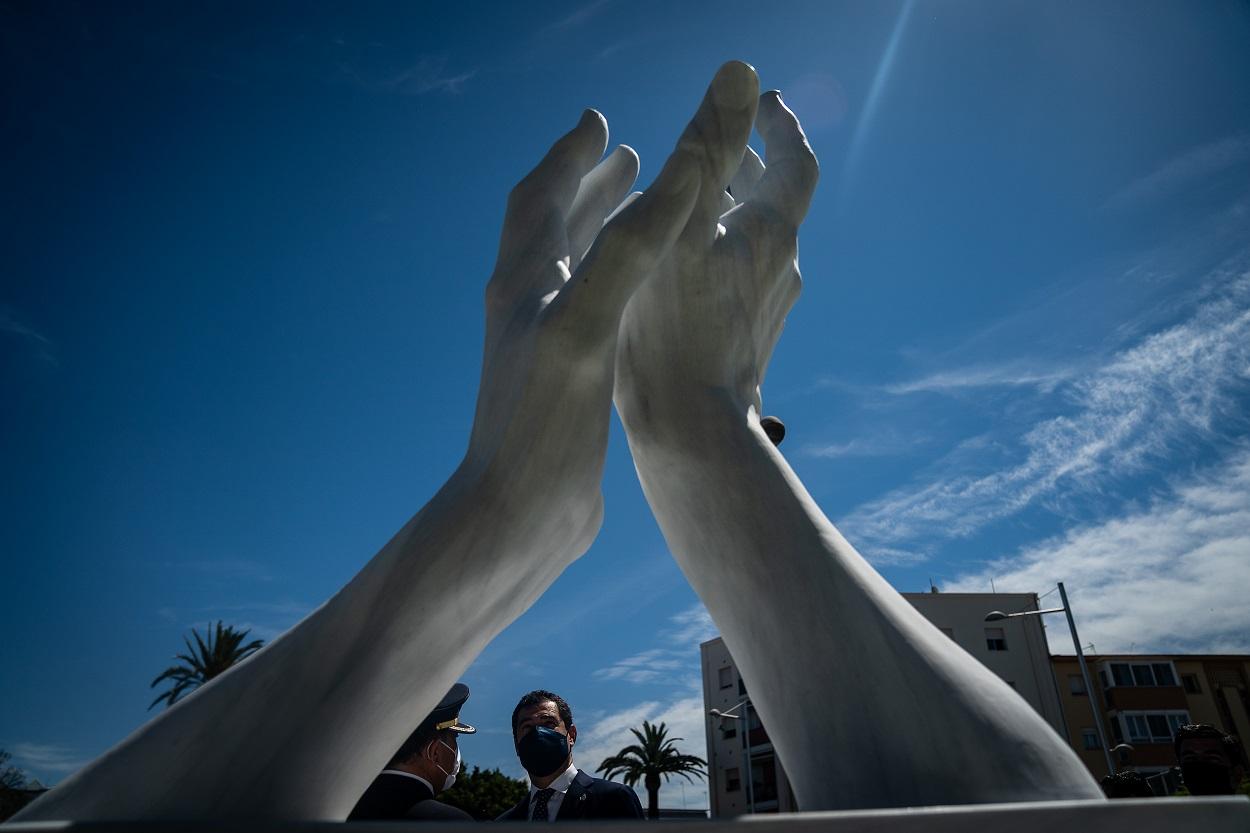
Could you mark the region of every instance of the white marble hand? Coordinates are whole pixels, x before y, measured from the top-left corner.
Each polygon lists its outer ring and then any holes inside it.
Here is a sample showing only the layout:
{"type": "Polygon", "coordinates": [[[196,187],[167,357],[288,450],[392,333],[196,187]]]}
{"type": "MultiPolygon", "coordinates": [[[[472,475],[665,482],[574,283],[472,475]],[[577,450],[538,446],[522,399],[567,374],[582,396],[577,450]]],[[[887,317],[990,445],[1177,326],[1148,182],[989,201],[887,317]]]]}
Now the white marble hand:
{"type": "MultiPolygon", "coordinates": [[[[624,145],[596,166],[607,140],[607,123],[597,112],[587,110],[578,126],[555,144],[541,163],[514,188],[509,198],[497,263],[486,290],[486,337],[479,397],[466,463],[524,500],[541,496],[528,511],[540,514],[558,513],[561,525],[546,541],[584,552],[597,531],[602,511],[599,487],[607,440],[613,361],[619,320],[625,304],[656,258],[671,246],[690,209],[698,185],[693,159],[683,151],[677,151],[649,189],[604,226],[605,217],[624,199],[638,172],[637,155],[624,145]]],[[[550,566],[562,569],[571,558],[550,566]]]]}
{"type": "Polygon", "coordinates": [[[627,307],[618,351],[615,399],[645,494],[675,558],[726,639],[804,811],[1098,797],[1103,796],[1075,754],[1009,686],[938,631],[881,578],[830,523],[759,426],[759,387],[787,312],[799,294],[796,231],[807,210],[817,178],[816,163],[797,122],[774,92],[761,98],[757,126],[765,141],[768,167],[749,153],[731,181],[736,200],[723,193],[734,169],[705,164],[698,205],[677,245],[627,307]]]}
{"type": "Polygon", "coordinates": [[[796,119],[775,91],[760,97],[756,126],[766,142],[770,163],[767,169],[750,147],[730,165],[705,166],[699,201],[684,232],[654,276],[635,295],[627,309],[618,356],[617,406],[635,433],[661,432],[701,416],[685,408],[690,398],[724,397],[759,420],[759,387],[788,312],[800,293],[801,280],[797,262],[797,231],[809,205],[819,174],[817,162],[796,119]],[[733,197],[725,192],[732,182],[733,197]]]}

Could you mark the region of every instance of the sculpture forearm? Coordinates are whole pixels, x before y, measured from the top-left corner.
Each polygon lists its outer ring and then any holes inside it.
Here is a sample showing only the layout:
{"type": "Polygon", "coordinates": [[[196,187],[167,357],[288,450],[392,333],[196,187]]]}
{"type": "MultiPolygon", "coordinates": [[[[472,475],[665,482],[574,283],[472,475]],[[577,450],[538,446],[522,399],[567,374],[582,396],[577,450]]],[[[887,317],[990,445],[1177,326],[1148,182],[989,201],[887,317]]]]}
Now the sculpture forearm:
{"type": "Polygon", "coordinates": [[[423,704],[437,701],[489,641],[521,613],[592,540],[599,520],[541,504],[534,493],[462,469],[341,591],[283,636],[157,717],[23,813],[22,821],[66,819],[342,819],[419,718],[423,704]],[[509,567],[501,570],[500,554],[506,552],[509,567]]]}
{"type": "Polygon", "coordinates": [[[802,810],[1101,797],[1100,791],[1066,743],[1006,684],[932,626],[877,574],[823,515],[792,470],[749,415],[724,395],[683,399],[684,418],[663,419],[663,428],[621,410],[643,489],[676,560],[722,632],[793,785],[802,810]]]}

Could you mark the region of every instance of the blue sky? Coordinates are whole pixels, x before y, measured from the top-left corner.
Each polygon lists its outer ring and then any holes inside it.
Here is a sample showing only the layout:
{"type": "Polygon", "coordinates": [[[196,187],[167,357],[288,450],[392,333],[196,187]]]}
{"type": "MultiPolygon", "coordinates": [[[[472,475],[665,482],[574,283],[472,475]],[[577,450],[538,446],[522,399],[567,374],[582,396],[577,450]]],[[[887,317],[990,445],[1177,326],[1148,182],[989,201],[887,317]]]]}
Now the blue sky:
{"type": "MultiPolygon", "coordinates": [[[[822,162],[823,177],[800,237],[805,287],[771,365],[763,400],[790,428],[783,450],[828,515],[898,589],[1045,591],[1066,580],[1084,637],[1102,651],[1250,651],[1250,445],[1246,422],[1250,374],[1250,15],[1245,3],[784,2],[600,2],[218,6],[211,9],[54,3],[0,8],[0,77],[4,86],[0,270],[0,532],[2,536],[0,742],[30,774],[53,784],[143,723],[150,688],[190,628],[221,617],[271,640],[338,589],[441,484],[463,454],[475,396],[482,336],[482,301],[508,189],[590,105],[607,115],[613,140],[636,148],[649,183],[718,65],[733,57],[751,62],[799,115],[822,162]]],[[[608,516],[595,546],[466,673],[473,694],[463,717],[483,730],[463,745],[467,761],[519,774],[506,727],[515,698],[538,685],[565,693],[583,731],[578,761],[593,768],[642,718],[665,719],[703,753],[697,643],[716,632],[673,562],[644,502],[617,424],[604,485],[608,516]]],[[[665,804],[703,806],[702,786],[666,789],[665,804]]]]}

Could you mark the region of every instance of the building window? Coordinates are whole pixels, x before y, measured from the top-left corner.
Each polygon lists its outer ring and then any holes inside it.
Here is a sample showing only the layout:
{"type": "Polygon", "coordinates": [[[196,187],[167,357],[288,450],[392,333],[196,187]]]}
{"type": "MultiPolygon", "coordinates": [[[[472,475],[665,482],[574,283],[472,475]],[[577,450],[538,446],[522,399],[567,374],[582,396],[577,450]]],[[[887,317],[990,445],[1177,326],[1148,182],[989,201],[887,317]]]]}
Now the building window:
{"type": "Polygon", "coordinates": [[[1001,628],[986,628],[985,632],[988,650],[993,651],[1007,651],[1007,646],[1004,630],[1001,628]]]}
{"type": "Polygon", "coordinates": [[[1130,743],[1171,743],[1178,727],[1189,722],[1189,713],[1182,711],[1168,711],[1166,712],[1122,712],[1117,722],[1122,724],[1130,743]]]}
{"type": "Polygon", "coordinates": [[[1123,718],[1126,724],[1128,731],[1128,736],[1131,742],[1150,742],[1150,736],[1149,727],[1144,715],[1124,715],[1123,718]]]}
{"type": "Polygon", "coordinates": [[[726,792],[735,792],[741,789],[740,769],[736,768],[729,768],[725,770],[726,788],[726,792]]]}
{"type": "Polygon", "coordinates": [[[747,692],[744,681],[740,676],[738,682],[738,694],[741,696],[746,696],[747,692]]]}
{"type": "Polygon", "coordinates": [[[760,803],[777,800],[778,795],[775,759],[771,755],[753,759],[751,763],[752,769],[752,787],[754,800],[760,803]]]}
{"type": "Polygon", "coordinates": [[[1170,663],[1156,663],[1151,665],[1155,679],[1155,684],[1159,686],[1177,686],[1176,680],[1170,663]]]}
{"type": "MultiPolygon", "coordinates": [[[[1161,663],[1109,663],[1111,676],[1115,686],[1128,687],[1147,687],[1176,686],[1177,682],[1173,666],[1169,661],[1161,663]]],[[[1103,677],[1105,683],[1106,677],[1104,672],[1103,677]]]]}
{"type": "Polygon", "coordinates": [[[721,724],[721,733],[723,739],[728,739],[735,738],[737,734],[736,727],[736,721],[729,719],[724,719],[721,724]]]}
{"type": "Polygon", "coordinates": [[[1068,683],[1069,691],[1072,696],[1087,696],[1087,691],[1084,684],[1083,676],[1077,674],[1073,675],[1071,673],[1068,677],[1068,683]]]}
{"type": "Polygon", "coordinates": [[[1100,746],[1095,728],[1083,728],[1082,733],[1083,748],[1086,750],[1098,750],[1100,746]]]}
{"type": "Polygon", "coordinates": [[[720,667],[718,671],[719,687],[723,689],[732,687],[733,683],[733,670],[731,666],[720,667]]]}
{"type": "Polygon", "coordinates": [[[1187,693],[1198,694],[1202,693],[1202,691],[1197,674],[1182,674],[1181,678],[1184,689],[1187,693]]]}
{"type": "Polygon", "coordinates": [[[947,627],[942,627],[938,629],[945,635],[953,641],[955,637],[953,628],[947,627]]]}

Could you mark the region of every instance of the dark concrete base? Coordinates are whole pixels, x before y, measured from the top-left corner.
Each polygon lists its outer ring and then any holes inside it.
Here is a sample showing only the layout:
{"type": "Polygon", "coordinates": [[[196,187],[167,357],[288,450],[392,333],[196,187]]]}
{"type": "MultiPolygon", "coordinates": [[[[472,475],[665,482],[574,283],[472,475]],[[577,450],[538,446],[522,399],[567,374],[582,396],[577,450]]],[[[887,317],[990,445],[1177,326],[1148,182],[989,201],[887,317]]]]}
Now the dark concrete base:
{"type": "MultiPolygon", "coordinates": [[[[1239,796],[1210,798],[1170,798],[975,805],[749,816],[730,820],[633,822],[605,822],[559,826],[563,833],[589,828],[608,829],[622,833],[689,833],[693,828],[708,833],[721,830],[739,833],[958,833],[1214,833],[1250,833],[1250,799],[1239,796]]],[[[3,833],[395,833],[418,830],[422,833],[462,833],[470,825],[424,822],[301,822],[239,821],[235,822],[28,822],[3,825],[3,833]]],[[[489,826],[500,833],[534,832],[531,824],[509,823],[489,826]]]]}

